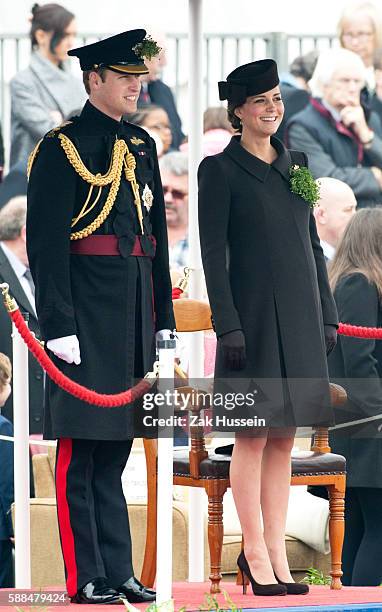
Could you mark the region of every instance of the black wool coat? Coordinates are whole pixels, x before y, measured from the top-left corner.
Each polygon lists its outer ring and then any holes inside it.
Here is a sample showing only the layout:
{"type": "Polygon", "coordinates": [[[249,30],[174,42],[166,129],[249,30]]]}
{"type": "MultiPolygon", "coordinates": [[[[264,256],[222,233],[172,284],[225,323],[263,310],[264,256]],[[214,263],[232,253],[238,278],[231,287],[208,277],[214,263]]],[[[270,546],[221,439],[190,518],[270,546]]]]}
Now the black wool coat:
{"type": "MultiPolygon", "coordinates": [[[[72,379],[101,393],[118,393],[130,387],[135,376],[139,378],[152,368],[154,356],[154,335],[157,330],[174,327],[168,257],[167,232],[163,196],[154,142],[144,130],[134,125],[112,119],[87,102],[80,116],[59,130],[50,132],[45,136],[32,168],[28,189],[27,244],[31,270],[36,286],[36,304],[42,335],[45,340],[76,334],[79,340],[82,361],[80,365],[68,364],[59,359],[54,359],[58,367],[72,379]],[[154,199],[150,210],[143,205],[145,236],[140,238],[141,247],[148,257],[131,255],[136,236],[140,233],[131,186],[123,173],[117,198],[110,214],[96,233],[117,235],[120,256],[70,254],[71,220],[80,212],[90,188],[69,163],[57,137],[60,132],[65,133],[75,145],[84,164],[93,173],[107,173],[116,138],[125,140],[136,161],[136,174],[141,196],[146,184],[151,189],[154,199]],[[150,233],[155,237],[157,243],[156,254],[149,238],[150,233]]],[[[65,437],[104,440],[118,440],[131,439],[138,433],[137,412],[131,405],[114,408],[94,407],[75,398],[48,381],[44,433],[45,437],[65,437]]],[[[87,225],[100,213],[110,188],[104,187],[98,205],[73,229],[80,230],[87,225]]],[[[93,193],[93,199],[99,190],[96,186],[93,193]]]]}
{"type": "MultiPolygon", "coordinates": [[[[43,426],[44,384],[44,374],[42,369],[33,355],[29,352],[28,359],[29,387],[29,430],[31,434],[41,434],[43,426]]],[[[21,312],[28,314],[28,325],[30,330],[35,334],[37,338],[40,338],[40,332],[36,315],[6,255],[0,245],[0,283],[4,282],[9,284],[11,294],[18,303],[21,312]]],[[[0,351],[4,353],[12,360],[13,356],[12,343],[12,325],[11,320],[5,308],[1,305],[0,310],[0,351]]],[[[1,413],[13,423],[13,394],[11,394],[4,406],[1,409],[1,413]]]]}
{"type": "MultiPolygon", "coordinates": [[[[338,382],[346,389],[348,396],[348,403],[336,410],[336,422],[342,425],[370,417],[381,417],[362,424],[335,429],[330,434],[330,442],[333,452],[344,455],[347,463],[347,487],[382,487],[382,355],[382,341],[352,338],[340,335],[335,349],[328,360],[331,379],[338,382]]],[[[370,282],[362,273],[354,273],[341,278],[336,287],[334,294],[341,322],[369,327],[382,327],[382,305],[375,284],[370,282]]]]}
{"type": "MultiPolygon", "coordinates": [[[[235,136],[221,154],[205,158],[199,168],[199,219],[202,256],[208,293],[217,337],[239,328],[243,330],[246,342],[247,361],[244,371],[232,372],[225,367],[222,356],[221,344],[218,339],[215,379],[274,379],[267,393],[272,393],[277,404],[281,395],[292,412],[292,424],[307,425],[332,422],[332,412],[329,406],[327,364],[325,350],[323,323],[337,325],[337,312],[329,286],[325,262],[317,234],[314,218],[307,202],[290,191],[289,170],[293,164],[306,164],[306,155],[288,151],[276,137],[271,141],[279,156],[272,164],[265,163],[241,147],[239,137],[235,136]],[[288,377],[287,387],[279,380],[288,377]]],[[[257,416],[264,417],[269,425],[280,423],[276,413],[281,409],[263,399],[256,407],[257,416]]]]}

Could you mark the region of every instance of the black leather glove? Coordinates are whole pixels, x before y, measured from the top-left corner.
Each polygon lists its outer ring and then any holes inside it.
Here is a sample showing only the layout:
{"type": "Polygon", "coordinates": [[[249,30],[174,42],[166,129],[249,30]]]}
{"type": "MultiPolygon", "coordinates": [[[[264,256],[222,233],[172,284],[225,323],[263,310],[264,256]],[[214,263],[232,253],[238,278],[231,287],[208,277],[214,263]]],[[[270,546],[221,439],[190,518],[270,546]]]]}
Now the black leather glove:
{"type": "Polygon", "coordinates": [[[225,367],[229,369],[238,371],[245,368],[246,362],[245,338],[242,330],[235,330],[220,336],[218,340],[222,349],[225,367]]]}
{"type": "Polygon", "coordinates": [[[325,342],[326,348],[326,354],[329,355],[335,347],[337,342],[337,330],[336,326],[332,325],[324,325],[325,342]]]}

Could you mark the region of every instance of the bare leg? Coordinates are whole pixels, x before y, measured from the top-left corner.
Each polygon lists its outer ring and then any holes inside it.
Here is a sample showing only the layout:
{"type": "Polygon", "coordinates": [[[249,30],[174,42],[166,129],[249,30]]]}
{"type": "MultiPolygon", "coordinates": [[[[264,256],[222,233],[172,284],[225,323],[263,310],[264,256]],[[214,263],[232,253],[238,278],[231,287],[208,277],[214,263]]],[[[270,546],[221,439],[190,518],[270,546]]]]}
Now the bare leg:
{"type": "Polygon", "coordinates": [[[291,452],[293,445],[295,428],[281,430],[279,434],[274,429],[268,437],[267,444],[263,451],[261,485],[261,504],[264,527],[264,538],[273,569],[278,578],[284,582],[293,582],[288,565],[285,543],[285,529],[291,478],[291,452]]]}
{"type": "Polygon", "coordinates": [[[237,435],[231,460],[230,475],[230,483],[244,538],[244,552],[254,579],[261,584],[267,584],[276,583],[263,534],[260,515],[261,468],[263,451],[267,441],[267,431],[263,431],[260,437],[242,437],[237,435]]]}

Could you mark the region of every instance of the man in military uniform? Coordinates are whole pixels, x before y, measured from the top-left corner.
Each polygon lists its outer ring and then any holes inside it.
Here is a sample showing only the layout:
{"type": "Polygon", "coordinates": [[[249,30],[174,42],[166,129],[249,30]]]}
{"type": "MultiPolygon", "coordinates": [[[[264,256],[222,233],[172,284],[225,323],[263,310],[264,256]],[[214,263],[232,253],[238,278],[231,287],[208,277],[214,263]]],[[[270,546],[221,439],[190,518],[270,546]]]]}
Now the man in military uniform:
{"type": "MultiPolygon", "coordinates": [[[[27,224],[29,261],[36,288],[36,303],[41,331],[55,363],[73,380],[101,393],[113,394],[128,388],[152,368],[155,352],[155,333],[166,340],[174,326],[169,270],[165,210],[154,142],[144,130],[121,119],[124,114],[135,111],[140,89],[140,75],[148,73],[142,57],[157,51],[155,42],[145,38],[145,30],[133,30],[68,52],[79,58],[89,98],[79,116],[44,137],[31,156],[27,224]]],[[[141,414],[137,406],[127,405],[111,409],[93,406],[74,398],[48,380],[44,432],[45,438],[58,438],[56,462],[56,483],[58,518],[69,595],[75,603],[118,603],[121,594],[131,602],[147,602],[155,599],[155,592],[143,586],[135,579],[132,566],[129,522],[121,484],[121,475],[129,455],[134,436],[141,431],[141,414]]]]}

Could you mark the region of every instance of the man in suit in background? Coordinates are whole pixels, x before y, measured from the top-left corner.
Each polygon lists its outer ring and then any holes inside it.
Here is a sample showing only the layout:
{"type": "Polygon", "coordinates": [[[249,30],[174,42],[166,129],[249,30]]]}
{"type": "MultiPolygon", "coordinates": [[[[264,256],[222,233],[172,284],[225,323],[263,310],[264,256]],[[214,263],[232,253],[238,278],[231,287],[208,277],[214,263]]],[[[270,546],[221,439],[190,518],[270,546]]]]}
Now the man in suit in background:
{"type": "Polygon", "coordinates": [[[356,211],[357,203],[353,190],[344,182],[334,178],[328,177],[317,179],[320,189],[320,198],[317,205],[313,210],[316,221],[317,230],[325,258],[327,262],[333,259],[337,247],[348,223],[356,211]]]}
{"type": "MultiPolygon", "coordinates": [[[[34,287],[30,273],[26,248],[26,197],[20,196],[10,200],[0,211],[0,283],[5,282],[9,284],[10,292],[17,302],[21,311],[29,315],[29,326],[38,339],[40,334],[36,315],[34,299],[34,287]]],[[[31,434],[42,434],[43,393],[44,381],[43,371],[33,356],[29,353],[29,388],[30,420],[29,425],[31,434]]],[[[4,353],[12,360],[12,340],[11,336],[12,328],[11,321],[5,308],[0,306],[0,351],[4,353]]],[[[13,400],[11,394],[2,411],[5,417],[13,423],[13,400]]]]}
{"type": "Polygon", "coordinates": [[[280,74],[280,89],[284,105],[284,117],[276,133],[277,137],[284,141],[285,135],[285,128],[289,120],[292,116],[300,111],[309,103],[311,96],[309,85],[309,80],[311,79],[318,57],[318,52],[314,50],[306,54],[295,58],[291,64],[288,73],[280,74]]]}
{"type": "Polygon", "coordinates": [[[4,177],[0,185],[0,209],[11,199],[17,196],[26,195],[27,193],[27,159],[23,159],[15,164],[4,177]]]}
{"type": "Polygon", "coordinates": [[[166,112],[170,121],[172,136],[172,140],[171,149],[178,150],[180,145],[184,141],[185,137],[182,131],[182,126],[180,117],[177,110],[174,96],[170,87],[162,81],[161,76],[163,68],[167,65],[166,52],[166,40],[164,35],[159,36],[156,34],[155,36],[161,49],[160,53],[156,56],[145,60],[149,73],[142,77],[142,86],[138,101],[138,108],[153,104],[162,107],[166,112]]]}

